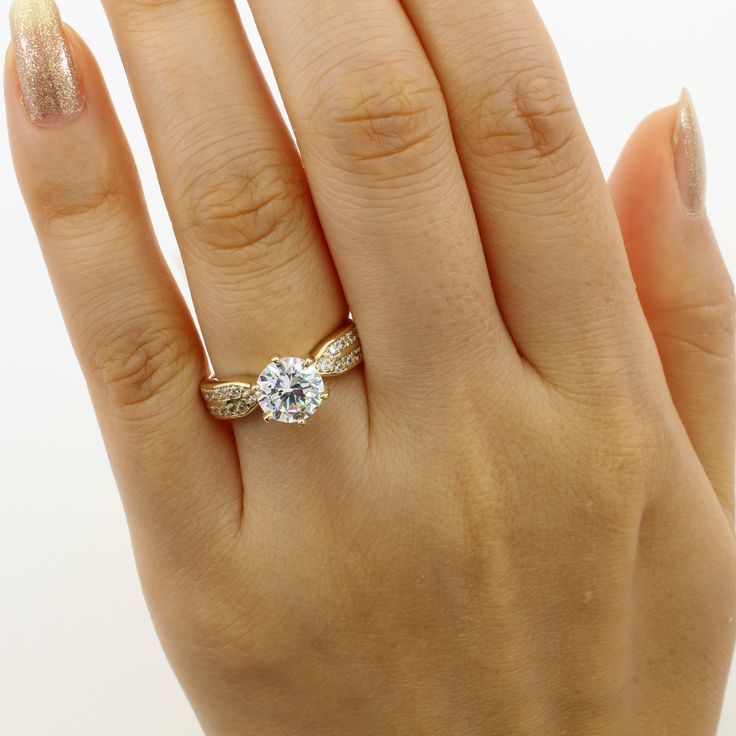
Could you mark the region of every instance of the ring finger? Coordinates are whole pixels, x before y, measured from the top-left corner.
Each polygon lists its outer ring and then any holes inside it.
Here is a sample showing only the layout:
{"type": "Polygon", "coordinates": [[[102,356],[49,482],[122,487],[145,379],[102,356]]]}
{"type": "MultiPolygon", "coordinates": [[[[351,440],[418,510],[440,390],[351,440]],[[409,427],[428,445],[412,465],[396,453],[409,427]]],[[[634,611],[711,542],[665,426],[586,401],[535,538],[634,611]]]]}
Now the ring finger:
{"type": "Polygon", "coordinates": [[[443,95],[427,57],[400,4],[394,0],[362,0],[358,3],[311,0],[251,0],[250,4],[279,81],[287,110],[296,129],[312,193],[348,299],[358,321],[366,351],[368,384],[373,406],[388,406],[392,420],[399,397],[411,401],[413,414],[439,413],[438,396],[462,388],[459,381],[448,381],[448,365],[471,352],[494,375],[487,383],[499,392],[508,390],[499,374],[507,375],[515,355],[497,311],[472,206],[454,143],[443,95]]]}

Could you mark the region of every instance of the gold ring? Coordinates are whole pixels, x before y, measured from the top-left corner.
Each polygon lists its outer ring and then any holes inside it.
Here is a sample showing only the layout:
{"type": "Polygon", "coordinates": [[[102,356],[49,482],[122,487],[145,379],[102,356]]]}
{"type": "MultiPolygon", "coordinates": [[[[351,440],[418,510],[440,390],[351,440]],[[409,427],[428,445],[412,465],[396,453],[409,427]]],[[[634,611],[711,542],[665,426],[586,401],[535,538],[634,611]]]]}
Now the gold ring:
{"type": "Polygon", "coordinates": [[[316,412],[330,393],[324,383],[324,378],[343,374],[360,364],[363,358],[361,343],[355,324],[351,321],[324,340],[306,358],[294,357],[274,357],[257,378],[241,377],[220,379],[212,375],[201,382],[200,390],[210,413],[220,420],[235,420],[247,416],[260,406],[266,421],[275,421],[292,424],[304,425],[316,412]]]}

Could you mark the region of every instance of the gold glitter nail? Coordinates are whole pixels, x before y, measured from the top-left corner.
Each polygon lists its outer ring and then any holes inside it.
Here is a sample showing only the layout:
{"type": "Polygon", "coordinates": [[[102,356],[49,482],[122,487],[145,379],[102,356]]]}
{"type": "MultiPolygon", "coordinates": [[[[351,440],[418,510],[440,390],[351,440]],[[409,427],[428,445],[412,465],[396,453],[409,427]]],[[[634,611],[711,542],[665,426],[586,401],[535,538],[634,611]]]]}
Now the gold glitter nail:
{"type": "Polygon", "coordinates": [[[696,216],[705,212],[706,179],[706,168],[704,144],[692,99],[687,89],[683,89],[679,103],[678,115],[673,138],[673,147],[676,173],[683,202],[688,214],[696,216]]]}
{"type": "Polygon", "coordinates": [[[31,121],[39,122],[72,115],[80,109],[83,103],[78,74],[56,4],[51,0],[16,0],[13,4],[10,15],[15,59],[23,105],[31,121]]]}

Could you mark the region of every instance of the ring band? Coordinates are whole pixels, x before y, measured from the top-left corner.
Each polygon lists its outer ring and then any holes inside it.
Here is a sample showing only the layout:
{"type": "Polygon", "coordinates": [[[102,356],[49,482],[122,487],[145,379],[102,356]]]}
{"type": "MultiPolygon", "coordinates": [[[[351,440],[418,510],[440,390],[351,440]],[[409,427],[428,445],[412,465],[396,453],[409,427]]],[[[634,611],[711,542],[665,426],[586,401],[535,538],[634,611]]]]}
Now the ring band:
{"type": "Polygon", "coordinates": [[[200,390],[209,411],[216,419],[233,420],[249,416],[259,405],[263,411],[265,420],[302,425],[312,417],[330,394],[322,379],[346,373],[363,361],[362,347],[356,326],[350,321],[319,344],[307,358],[291,357],[274,357],[257,378],[241,377],[222,379],[212,376],[201,381],[200,390]]]}

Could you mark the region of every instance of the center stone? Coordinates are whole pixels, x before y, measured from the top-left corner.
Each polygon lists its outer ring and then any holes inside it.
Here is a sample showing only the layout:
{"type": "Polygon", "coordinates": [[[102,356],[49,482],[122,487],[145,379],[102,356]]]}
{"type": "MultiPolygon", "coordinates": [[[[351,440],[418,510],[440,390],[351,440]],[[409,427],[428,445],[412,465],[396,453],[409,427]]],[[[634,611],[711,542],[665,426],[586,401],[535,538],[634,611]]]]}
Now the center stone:
{"type": "Polygon", "coordinates": [[[266,415],[279,422],[290,423],[304,422],[315,413],[322,403],[325,389],[323,380],[314,363],[307,365],[304,360],[296,357],[277,358],[267,366],[258,377],[259,394],[258,398],[259,404],[266,415]]]}

